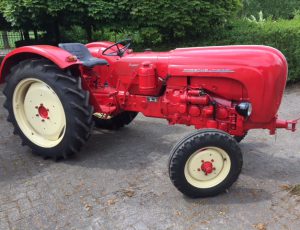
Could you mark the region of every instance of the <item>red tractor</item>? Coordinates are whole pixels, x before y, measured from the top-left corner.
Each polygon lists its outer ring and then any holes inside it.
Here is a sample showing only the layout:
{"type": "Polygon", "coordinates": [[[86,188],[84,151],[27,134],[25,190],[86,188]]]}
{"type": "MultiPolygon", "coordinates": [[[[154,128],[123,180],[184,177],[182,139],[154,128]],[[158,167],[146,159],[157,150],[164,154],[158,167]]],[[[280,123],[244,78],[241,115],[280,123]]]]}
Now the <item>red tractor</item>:
{"type": "Polygon", "coordinates": [[[230,187],[238,179],[242,166],[242,154],[238,144],[250,129],[268,129],[272,135],[279,127],[295,131],[296,121],[279,120],[277,114],[285,87],[288,69],[285,57],[276,49],[264,46],[235,46],[192,48],[182,48],[164,52],[153,52],[149,50],[134,53],[130,48],[131,40],[125,40],[117,43],[105,42],[96,42],[85,45],[77,43],[69,43],[61,44],[57,47],[44,45],[22,47],[14,50],[6,56],[2,63],[0,71],[1,82],[6,82],[4,93],[6,100],[4,106],[8,111],[8,121],[13,124],[15,133],[21,137],[23,144],[27,145],[35,152],[44,157],[65,158],[79,151],[81,147],[88,139],[94,124],[98,127],[108,129],[117,129],[130,123],[139,112],[149,117],[164,118],[171,124],[193,125],[198,131],[183,138],[171,151],[169,162],[169,175],[172,182],[179,191],[191,197],[202,197],[216,195],[230,187]]]}

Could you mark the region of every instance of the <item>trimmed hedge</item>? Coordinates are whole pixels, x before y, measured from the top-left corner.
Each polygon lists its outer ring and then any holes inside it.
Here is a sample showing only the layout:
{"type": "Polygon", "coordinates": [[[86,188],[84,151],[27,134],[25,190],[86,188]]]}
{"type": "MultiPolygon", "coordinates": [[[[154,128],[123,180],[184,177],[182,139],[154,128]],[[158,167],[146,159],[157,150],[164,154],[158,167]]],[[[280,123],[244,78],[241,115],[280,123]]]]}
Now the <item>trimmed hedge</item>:
{"type": "Polygon", "coordinates": [[[272,21],[268,20],[264,22],[250,22],[247,20],[238,20],[234,22],[223,31],[218,34],[213,35],[207,40],[201,42],[200,46],[207,45],[237,45],[235,44],[244,45],[250,44],[261,45],[266,45],[271,46],[278,49],[285,55],[289,65],[289,74],[288,81],[291,82],[300,81],[300,18],[296,18],[292,20],[286,20],[272,21]]]}

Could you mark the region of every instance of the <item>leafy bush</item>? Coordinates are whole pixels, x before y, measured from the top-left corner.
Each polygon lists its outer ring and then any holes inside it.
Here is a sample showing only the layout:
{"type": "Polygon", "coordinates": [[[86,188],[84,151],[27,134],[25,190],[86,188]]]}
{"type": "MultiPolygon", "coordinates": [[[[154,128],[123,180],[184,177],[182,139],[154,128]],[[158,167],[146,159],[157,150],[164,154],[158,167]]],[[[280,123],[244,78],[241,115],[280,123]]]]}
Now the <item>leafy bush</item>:
{"type": "Polygon", "coordinates": [[[300,81],[300,18],[296,17],[295,19],[291,20],[283,20],[275,21],[267,20],[259,23],[255,22],[250,22],[246,19],[242,20],[238,20],[234,22],[229,26],[223,29],[224,31],[211,37],[205,41],[203,40],[196,45],[233,45],[237,44],[242,45],[250,44],[261,45],[266,45],[271,46],[278,49],[286,56],[289,66],[289,82],[300,81]]]}
{"type": "Polygon", "coordinates": [[[143,46],[145,41],[144,40],[142,37],[141,31],[142,29],[140,31],[124,29],[120,30],[115,30],[108,28],[104,28],[100,30],[93,31],[92,36],[92,41],[106,41],[117,42],[126,39],[132,39],[133,42],[135,46],[143,46]]]}
{"type": "Polygon", "coordinates": [[[131,9],[129,20],[137,28],[146,28],[141,32],[143,36],[151,41],[150,44],[158,44],[160,41],[165,42],[176,40],[182,41],[186,38],[193,37],[205,34],[209,31],[216,30],[225,24],[227,20],[233,16],[241,6],[241,0],[220,0],[216,1],[206,0],[192,0],[188,1],[178,0],[163,0],[159,1],[139,0],[131,0],[129,5],[131,9]]]}
{"type": "Polygon", "coordinates": [[[292,19],[294,14],[294,11],[300,9],[300,1],[298,0],[262,0],[244,0],[243,3],[243,7],[242,14],[247,17],[249,17],[252,15],[256,16],[261,10],[266,17],[271,17],[274,19],[280,19],[278,18],[287,19],[292,19]]]}
{"type": "Polygon", "coordinates": [[[61,40],[64,42],[74,42],[87,43],[86,34],[86,32],[82,27],[78,26],[72,26],[68,28],[66,28],[63,30],[61,30],[61,40]]]}

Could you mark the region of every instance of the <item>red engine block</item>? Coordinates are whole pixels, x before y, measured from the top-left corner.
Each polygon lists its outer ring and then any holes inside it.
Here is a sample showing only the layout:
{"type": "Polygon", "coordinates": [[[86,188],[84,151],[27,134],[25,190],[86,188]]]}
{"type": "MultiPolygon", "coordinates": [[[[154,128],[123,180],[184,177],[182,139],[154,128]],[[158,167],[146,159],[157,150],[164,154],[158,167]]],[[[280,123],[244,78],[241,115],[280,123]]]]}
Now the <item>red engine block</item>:
{"type": "Polygon", "coordinates": [[[244,118],[238,114],[235,109],[235,105],[231,102],[226,100],[211,96],[203,90],[186,90],[166,89],[166,95],[162,101],[162,112],[166,117],[169,121],[170,124],[181,124],[194,125],[198,129],[205,127],[208,128],[216,128],[230,133],[234,135],[243,135],[243,126],[242,126],[244,118]]]}

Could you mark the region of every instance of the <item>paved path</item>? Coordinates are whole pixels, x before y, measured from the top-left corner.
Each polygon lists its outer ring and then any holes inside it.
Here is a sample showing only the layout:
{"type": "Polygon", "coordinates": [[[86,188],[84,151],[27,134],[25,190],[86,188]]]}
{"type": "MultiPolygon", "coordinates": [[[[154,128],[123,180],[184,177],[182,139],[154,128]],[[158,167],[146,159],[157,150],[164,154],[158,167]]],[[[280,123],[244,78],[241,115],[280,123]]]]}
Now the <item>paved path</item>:
{"type": "MultiPolygon", "coordinates": [[[[165,121],[157,119],[150,119],[140,116],[129,126],[117,132],[104,132],[96,129],[91,139],[76,158],[56,163],[33,155],[28,147],[22,147],[19,138],[12,134],[12,127],[6,121],[6,112],[0,107],[0,229],[167,229],[265,229],[300,229],[300,197],[292,196],[280,187],[284,185],[300,183],[300,131],[293,134],[283,130],[278,132],[277,137],[268,136],[266,130],[251,131],[241,144],[244,155],[244,164],[243,171],[237,183],[225,194],[210,199],[190,199],[183,196],[174,188],[169,180],[166,165],[170,148],[182,137],[193,130],[184,126],[167,126],[165,121]]],[[[297,117],[300,113],[300,86],[295,86],[286,92],[280,114],[287,119],[297,117]]],[[[0,98],[1,105],[5,101],[1,93],[0,98]]]]}

